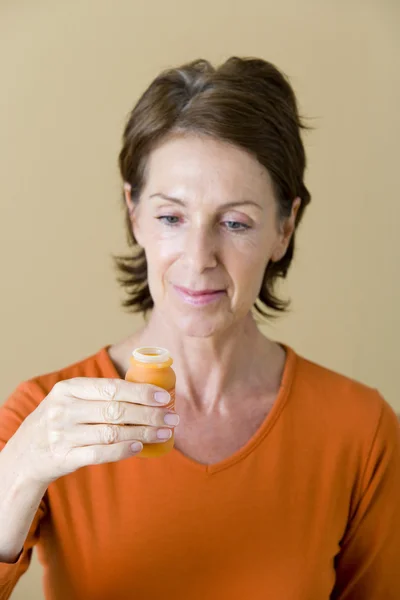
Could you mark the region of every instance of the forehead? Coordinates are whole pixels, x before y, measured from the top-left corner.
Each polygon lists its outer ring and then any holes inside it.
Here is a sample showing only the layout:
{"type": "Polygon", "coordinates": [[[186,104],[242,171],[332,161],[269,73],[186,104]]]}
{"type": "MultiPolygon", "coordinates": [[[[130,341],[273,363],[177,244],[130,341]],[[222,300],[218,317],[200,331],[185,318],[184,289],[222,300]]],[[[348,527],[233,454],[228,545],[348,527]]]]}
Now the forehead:
{"type": "Polygon", "coordinates": [[[255,157],[245,150],[226,142],[199,135],[191,134],[172,137],[166,140],[153,150],[148,161],[146,171],[146,190],[149,194],[161,192],[171,194],[182,194],[204,198],[218,198],[222,201],[229,201],[243,199],[270,202],[273,198],[273,190],[272,181],[268,172],[258,161],[255,157]]]}

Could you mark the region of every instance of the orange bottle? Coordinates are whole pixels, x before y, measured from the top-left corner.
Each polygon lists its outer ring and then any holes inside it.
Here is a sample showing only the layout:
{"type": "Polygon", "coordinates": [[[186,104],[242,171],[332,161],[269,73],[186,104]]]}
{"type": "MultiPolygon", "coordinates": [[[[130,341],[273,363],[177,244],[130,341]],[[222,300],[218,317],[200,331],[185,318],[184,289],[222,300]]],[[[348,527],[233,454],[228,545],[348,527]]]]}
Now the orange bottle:
{"type": "MultiPolygon", "coordinates": [[[[174,409],[175,405],[175,390],[176,376],[174,371],[171,367],[173,361],[168,350],[158,347],[141,347],[134,350],[130,359],[131,365],[126,374],[125,379],[132,382],[153,384],[168,391],[171,396],[171,400],[169,404],[164,407],[174,409]]],[[[161,442],[152,444],[145,444],[142,451],[137,456],[146,458],[162,456],[172,450],[174,443],[174,433],[172,433],[172,437],[165,442],[161,442]]]]}

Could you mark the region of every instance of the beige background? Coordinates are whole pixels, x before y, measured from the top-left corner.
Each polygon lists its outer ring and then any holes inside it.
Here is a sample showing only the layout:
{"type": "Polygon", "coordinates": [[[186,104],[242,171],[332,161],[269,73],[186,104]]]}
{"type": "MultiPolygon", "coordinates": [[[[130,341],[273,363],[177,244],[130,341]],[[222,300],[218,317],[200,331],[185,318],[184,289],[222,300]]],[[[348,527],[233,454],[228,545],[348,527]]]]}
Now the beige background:
{"type": "MultiPolygon", "coordinates": [[[[123,122],[135,99],[160,69],[200,56],[219,62],[231,55],[258,55],[278,64],[291,78],[303,110],[316,130],[306,136],[309,165],[307,181],[314,198],[301,230],[297,258],[284,291],[293,298],[293,313],[267,328],[269,335],[287,342],[312,359],[379,388],[393,406],[400,410],[398,341],[400,333],[399,247],[396,237],[400,215],[398,191],[400,82],[399,77],[400,4],[396,0],[354,1],[259,0],[147,1],[76,0],[67,2],[0,0],[0,120],[1,300],[2,365],[1,392],[3,400],[22,379],[66,365],[130,333],[139,322],[119,309],[120,292],[114,282],[110,253],[126,249],[116,164],[123,122]]],[[[40,569],[35,561],[16,588],[13,599],[41,599],[40,569]]]]}

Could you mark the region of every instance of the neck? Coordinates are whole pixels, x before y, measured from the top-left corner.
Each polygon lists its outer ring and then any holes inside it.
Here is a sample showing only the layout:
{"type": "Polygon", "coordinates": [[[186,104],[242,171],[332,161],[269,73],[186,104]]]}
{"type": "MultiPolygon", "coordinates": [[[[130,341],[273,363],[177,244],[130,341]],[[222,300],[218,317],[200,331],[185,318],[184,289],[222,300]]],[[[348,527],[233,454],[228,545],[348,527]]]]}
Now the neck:
{"type": "Polygon", "coordinates": [[[221,408],[224,404],[232,403],[234,398],[243,398],[243,389],[249,391],[250,385],[253,390],[275,391],[276,383],[280,378],[284,360],[284,349],[266,338],[259,330],[251,314],[220,335],[203,338],[184,336],[170,326],[154,309],[150,318],[144,327],[121,345],[120,364],[128,366],[129,354],[133,346],[154,345],[166,347],[170,351],[174,361],[173,367],[177,375],[177,394],[193,404],[193,408],[211,413],[217,405],[221,408]]]}

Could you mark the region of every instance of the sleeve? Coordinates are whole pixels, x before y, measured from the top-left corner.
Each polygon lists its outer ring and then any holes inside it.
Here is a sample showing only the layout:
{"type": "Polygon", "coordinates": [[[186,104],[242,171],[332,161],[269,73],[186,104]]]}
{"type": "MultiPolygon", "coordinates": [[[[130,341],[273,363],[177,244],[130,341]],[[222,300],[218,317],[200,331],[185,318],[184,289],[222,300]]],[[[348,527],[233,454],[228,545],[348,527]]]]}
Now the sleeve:
{"type": "Polygon", "coordinates": [[[400,429],[397,417],[389,405],[381,397],[382,405],[380,417],[361,481],[361,493],[341,543],[341,548],[336,560],[336,581],[331,600],[398,600],[400,596],[400,429]]]}
{"type": "MultiPolygon", "coordinates": [[[[39,385],[32,382],[25,382],[19,386],[16,390],[0,408],[0,452],[17,430],[26,417],[34,410],[45,395],[39,385]]],[[[23,573],[25,573],[29,566],[34,545],[38,542],[40,530],[40,523],[47,511],[46,501],[44,496],[35,515],[23,548],[16,562],[12,564],[0,562],[0,600],[7,600],[10,596],[16,584],[23,573]]]]}

